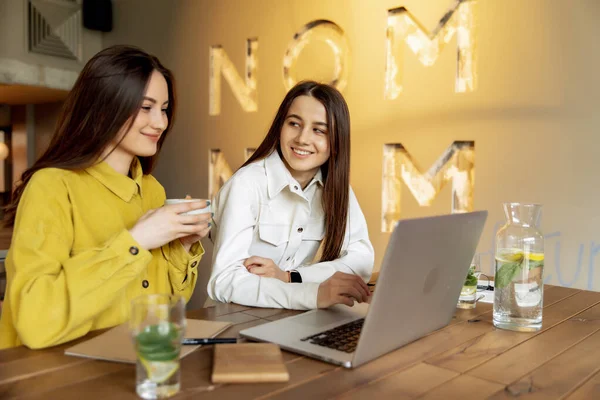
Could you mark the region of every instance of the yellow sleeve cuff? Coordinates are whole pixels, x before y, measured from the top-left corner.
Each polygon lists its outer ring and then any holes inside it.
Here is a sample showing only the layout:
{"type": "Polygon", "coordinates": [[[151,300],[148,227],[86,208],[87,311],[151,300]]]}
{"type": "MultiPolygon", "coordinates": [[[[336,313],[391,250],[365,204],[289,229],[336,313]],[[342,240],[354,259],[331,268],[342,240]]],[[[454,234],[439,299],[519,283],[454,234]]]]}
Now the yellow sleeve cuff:
{"type": "Polygon", "coordinates": [[[113,251],[119,256],[127,254],[127,257],[136,258],[146,258],[151,259],[152,255],[150,251],[142,248],[137,241],[136,241],[128,230],[124,230],[112,239],[109,244],[109,248],[113,251]]]}
{"type": "Polygon", "coordinates": [[[188,268],[196,268],[205,251],[200,242],[198,242],[192,245],[189,252],[187,252],[179,240],[174,240],[168,244],[168,249],[164,255],[168,262],[174,267],[182,272],[187,272],[188,268]]]}

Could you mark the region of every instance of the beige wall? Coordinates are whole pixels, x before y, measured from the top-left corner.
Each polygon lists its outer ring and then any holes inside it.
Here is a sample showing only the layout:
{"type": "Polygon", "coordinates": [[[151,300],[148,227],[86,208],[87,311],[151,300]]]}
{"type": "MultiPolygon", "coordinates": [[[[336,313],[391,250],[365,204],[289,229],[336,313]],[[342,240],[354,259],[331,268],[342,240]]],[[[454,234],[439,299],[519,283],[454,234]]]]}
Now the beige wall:
{"type": "MultiPolygon", "coordinates": [[[[600,256],[600,186],[595,182],[599,168],[600,82],[596,75],[600,68],[600,26],[596,23],[600,13],[600,3],[595,0],[554,1],[550,0],[479,0],[479,31],[478,35],[479,89],[473,94],[454,94],[456,59],[455,39],[449,44],[434,67],[424,68],[413,55],[406,53],[404,92],[396,101],[384,100],[385,41],[387,9],[405,5],[428,29],[432,29],[452,1],[382,0],[377,2],[357,0],[249,0],[245,1],[225,0],[115,0],[115,32],[104,36],[104,46],[119,43],[137,44],[156,54],[174,71],[179,83],[179,106],[177,126],[167,142],[156,174],[171,196],[192,195],[207,196],[209,148],[221,148],[234,169],[243,162],[243,148],[258,145],[285,93],[282,78],[282,57],[295,32],[312,19],[330,19],[345,29],[351,48],[349,84],[344,92],[352,113],[352,183],[368,222],[379,265],[390,234],[381,232],[382,144],[402,142],[423,169],[427,169],[454,140],[476,140],[475,209],[489,209],[490,216],[479,246],[485,271],[491,271],[493,234],[503,220],[501,201],[543,202],[544,206],[542,229],[546,234],[546,278],[553,284],[600,290],[600,256]],[[221,43],[239,72],[244,72],[245,39],[259,37],[258,113],[244,113],[223,80],[222,111],[218,117],[208,117],[208,46],[221,43]]],[[[404,186],[403,218],[450,212],[450,187],[445,187],[431,207],[420,207],[404,186]]],[[[202,262],[203,273],[197,297],[202,297],[210,263],[209,254],[202,262]]],[[[332,59],[328,54],[314,60],[319,65],[332,59]]]]}

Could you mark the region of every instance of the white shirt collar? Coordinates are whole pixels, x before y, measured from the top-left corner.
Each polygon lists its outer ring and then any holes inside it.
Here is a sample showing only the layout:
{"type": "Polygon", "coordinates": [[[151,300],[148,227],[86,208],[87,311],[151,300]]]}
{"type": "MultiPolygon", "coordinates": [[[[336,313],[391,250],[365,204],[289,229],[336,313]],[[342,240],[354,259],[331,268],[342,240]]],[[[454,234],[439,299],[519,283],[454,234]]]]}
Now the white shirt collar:
{"type": "MultiPolygon", "coordinates": [[[[269,156],[265,158],[265,167],[267,178],[268,193],[270,198],[273,198],[287,186],[293,191],[296,185],[296,190],[300,189],[301,191],[300,185],[292,176],[280,157],[278,151],[273,151],[269,156]]],[[[321,169],[319,169],[307,187],[308,188],[315,182],[323,186],[322,175],[321,169]]]]}

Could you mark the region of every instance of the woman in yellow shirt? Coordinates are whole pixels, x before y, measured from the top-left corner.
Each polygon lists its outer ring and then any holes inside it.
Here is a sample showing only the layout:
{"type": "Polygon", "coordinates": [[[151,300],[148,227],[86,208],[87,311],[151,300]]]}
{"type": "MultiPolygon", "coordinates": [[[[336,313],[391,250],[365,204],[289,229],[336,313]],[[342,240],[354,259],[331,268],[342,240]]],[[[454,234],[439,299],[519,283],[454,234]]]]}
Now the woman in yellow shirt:
{"type": "Polygon", "coordinates": [[[188,211],[205,207],[207,201],[164,206],[165,192],[162,186],[150,175],[161,147],[172,125],[175,102],[172,74],[157,59],[136,48],[117,46],[102,50],[86,64],[66,101],[53,138],[48,149],[34,165],[24,173],[6,213],[5,222],[15,230],[6,260],[7,292],[0,321],[0,349],[23,344],[33,349],[56,345],[82,336],[90,331],[120,324],[128,320],[130,300],[138,295],[156,293],[176,293],[189,300],[196,284],[198,263],[204,251],[199,241],[210,229],[210,214],[183,215],[188,211]]]}

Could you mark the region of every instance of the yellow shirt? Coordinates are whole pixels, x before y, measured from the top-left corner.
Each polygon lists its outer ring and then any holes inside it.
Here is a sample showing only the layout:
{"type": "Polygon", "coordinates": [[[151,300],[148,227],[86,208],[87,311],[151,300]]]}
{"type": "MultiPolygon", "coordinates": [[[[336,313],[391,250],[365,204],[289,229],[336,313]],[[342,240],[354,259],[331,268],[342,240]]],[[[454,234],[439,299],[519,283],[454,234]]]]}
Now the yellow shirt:
{"type": "Polygon", "coordinates": [[[11,246],[6,259],[7,289],[0,322],[0,349],[23,344],[31,348],[41,348],[55,345],[80,337],[93,330],[114,326],[128,320],[131,299],[143,294],[160,293],[180,293],[188,302],[197,280],[197,266],[204,250],[199,243],[192,246],[190,255],[177,240],[152,251],[143,250],[128,231],[145,212],[164,205],[165,189],[150,175],[143,175],[139,161],[135,157],[131,170],[131,178],[117,172],[104,162],[84,170],[74,171],[52,168],[43,169],[35,173],[27,185],[18,207],[11,246]]]}

